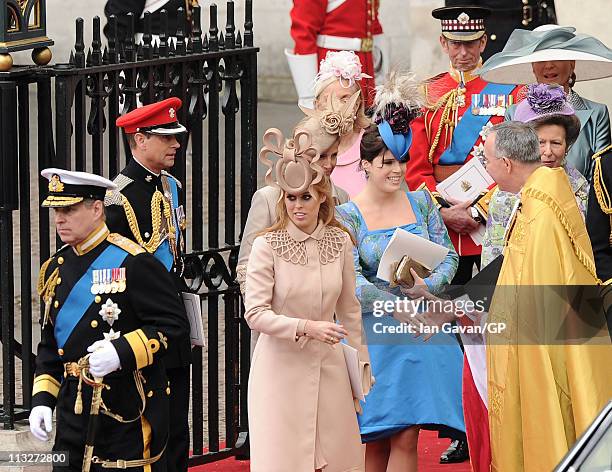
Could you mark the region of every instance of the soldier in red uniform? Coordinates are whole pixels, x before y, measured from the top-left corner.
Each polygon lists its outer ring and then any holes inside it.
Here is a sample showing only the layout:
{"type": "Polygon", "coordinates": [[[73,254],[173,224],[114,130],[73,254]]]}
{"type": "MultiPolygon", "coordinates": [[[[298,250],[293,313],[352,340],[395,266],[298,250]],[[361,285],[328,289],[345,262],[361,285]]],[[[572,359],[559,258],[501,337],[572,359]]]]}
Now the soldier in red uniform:
{"type": "MultiPolygon", "coordinates": [[[[480,266],[481,246],[475,243],[469,234],[480,229],[480,225],[486,223],[486,215],[482,215],[483,202],[447,203],[436,191],[436,185],[451,175],[473,157],[483,156],[483,140],[487,127],[503,121],[506,107],[516,101],[517,86],[487,83],[478,76],[478,70],[482,64],[481,56],[487,44],[484,20],[491,12],[486,7],[440,7],[432,12],[434,18],[441,20],[442,28],[440,39],[441,47],[450,59],[450,70],[428,80],[426,87],[427,103],[423,115],[412,122],[413,142],[410,152],[412,158],[407,162],[406,179],[410,190],[427,187],[440,206],[440,211],[454,245],[460,257],[458,270],[452,284],[464,284],[471,279],[474,265],[480,266]]],[[[440,463],[462,462],[469,457],[465,433],[450,430],[447,435],[453,439],[450,448],[440,456],[440,463]]],[[[466,385],[474,385],[468,369],[464,370],[464,401],[466,385]]],[[[464,411],[468,413],[468,405],[464,404],[464,411]]]]}
{"type": "MultiPolygon", "coordinates": [[[[357,52],[365,73],[372,77],[385,75],[387,66],[386,44],[382,35],[382,28],[378,20],[379,0],[294,0],[291,12],[291,35],[295,43],[294,49],[285,51],[301,105],[312,108],[314,95],[313,84],[319,64],[329,50],[345,50],[357,52]]],[[[367,104],[371,104],[373,97],[374,79],[365,79],[360,82],[367,104]]]]}
{"type": "Polygon", "coordinates": [[[515,101],[516,87],[512,85],[502,85],[487,83],[477,75],[482,62],[480,55],[486,46],[487,40],[484,27],[484,19],[489,13],[489,9],[478,7],[445,7],[434,10],[432,16],[442,21],[441,47],[450,59],[450,70],[428,80],[426,87],[427,105],[422,116],[412,122],[414,140],[411,150],[411,158],[407,165],[406,180],[412,191],[424,185],[434,194],[441,205],[441,213],[460,258],[459,268],[453,283],[462,285],[471,278],[474,264],[479,265],[481,246],[476,244],[468,234],[479,229],[479,225],[484,222],[476,209],[468,202],[452,205],[442,200],[436,193],[436,184],[450,176],[471,158],[482,154],[483,128],[503,121],[505,108],[515,101]]]}

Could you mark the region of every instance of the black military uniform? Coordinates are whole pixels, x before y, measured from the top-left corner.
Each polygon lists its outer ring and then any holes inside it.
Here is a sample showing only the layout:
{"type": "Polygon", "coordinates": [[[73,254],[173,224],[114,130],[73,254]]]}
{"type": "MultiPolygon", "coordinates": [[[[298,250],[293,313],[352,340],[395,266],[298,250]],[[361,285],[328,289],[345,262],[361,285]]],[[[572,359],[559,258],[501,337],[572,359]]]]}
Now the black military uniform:
{"type": "Polygon", "coordinates": [[[598,278],[606,284],[612,283],[612,202],[609,193],[612,189],[612,145],[596,153],[593,157],[594,163],[593,182],[590,189],[586,222],[589,235],[593,249],[598,278]]]}
{"type": "Polygon", "coordinates": [[[159,261],[133,242],[119,235],[110,233],[104,223],[76,247],[64,246],[41,267],[38,288],[46,307],[33,387],[32,407],[42,405],[56,408],[57,429],[54,451],[69,451],[70,470],[81,471],[93,389],[81,379],[82,365],[78,361],[88,354],[87,348],[96,341],[109,340],[117,351],[121,369],[104,376],[103,402],[97,427],[92,470],[116,468],[126,465],[132,470],[165,471],[169,418],[169,389],[161,358],[172,345],[185,336],[184,307],[172,285],[171,277],[159,261]]]}
{"type": "Polygon", "coordinates": [[[485,7],[491,9],[491,15],[485,19],[485,26],[488,36],[487,45],[482,55],[483,61],[485,61],[494,54],[501,51],[513,30],[518,28],[532,30],[539,26],[546,24],[556,24],[557,22],[554,4],[554,0],[445,0],[445,6],[463,6],[468,5],[485,7]]]}
{"type": "Polygon", "coordinates": [[[597,276],[603,283],[602,293],[605,306],[609,332],[612,338],[612,193],[612,145],[611,145],[593,155],[594,163],[593,179],[589,195],[586,223],[594,254],[597,276]]]}
{"type": "MultiPolygon", "coordinates": [[[[112,192],[107,193],[105,200],[108,227],[112,231],[134,240],[149,252],[162,260],[172,276],[177,293],[186,290],[182,275],[182,257],[184,250],[184,240],[185,220],[183,208],[180,182],[164,170],[158,176],[149,171],[132,157],[126,166],[114,180],[118,188],[112,192]]],[[[171,388],[170,409],[171,416],[170,439],[168,446],[168,462],[169,470],[186,471],[189,454],[189,432],[188,421],[190,382],[191,345],[188,333],[170,349],[164,361],[171,388]]],[[[151,120],[158,123],[160,116],[169,118],[170,123],[162,123],[165,131],[178,124],[175,112],[180,106],[180,99],[171,98],[161,102],[143,107],[123,116],[118,122],[119,127],[133,115],[150,125],[147,129],[152,130],[158,125],[151,125],[151,120]],[[166,112],[169,108],[173,111],[170,116],[166,112]]]]}
{"type": "MultiPolygon", "coordinates": [[[[177,11],[180,7],[188,14],[192,7],[198,4],[197,0],[168,0],[161,2],[146,0],[108,0],[105,5],[104,12],[108,20],[111,15],[115,15],[117,19],[118,38],[122,41],[126,36],[128,28],[128,20],[127,13],[134,13],[135,29],[136,33],[144,33],[144,20],[142,17],[144,11],[151,11],[152,6],[157,9],[151,12],[151,33],[159,35],[161,31],[161,24],[160,13],[162,9],[168,11],[168,28],[170,36],[175,36],[177,29],[177,11]]],[[[112,34],[107,23],[104,28],[104,34],[108,37],[112,34]]],[[[185,35],[189,32],[184,31],[185,35]]]]}

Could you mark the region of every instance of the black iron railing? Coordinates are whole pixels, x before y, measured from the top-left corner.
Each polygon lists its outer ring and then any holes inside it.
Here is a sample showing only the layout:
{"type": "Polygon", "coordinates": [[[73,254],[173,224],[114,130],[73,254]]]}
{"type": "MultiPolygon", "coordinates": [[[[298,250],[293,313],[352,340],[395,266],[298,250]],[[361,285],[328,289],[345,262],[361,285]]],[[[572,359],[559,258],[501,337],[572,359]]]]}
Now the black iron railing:
{"type": "MultiPolygon", "coordinates": [[[[179,150],[173,172],[183,183],[189,220],[186,263],[189,289],[201,296],[208,335],[206,353],[199,348],[193,349],[192,416],[193,466],[240,453],[247,431],[246,390],[249,361],[249,331],[242,316],[239,287],[235,281],[239,231],[245,222],[250,200],[256,186],[257,48],[253,47],[252,0],[246,0],[243,32],[235,30],[233,1],[228,1],[225,29],[219,32],[216,5],[210,6],[208,33],[202,33],[200,8],[194,8],[190,25],[180,10],[176,38],[161,34],[153,41],[148,13],[141,44],[136,44],[131,33],[122,42],[117,39],[115,18],[109,18],[110,32],[116,31],[104,47],[100,35],[100,18],[93,18],[93,41],[88,48],[84,42],[84,20],[76,19],[76,45],[68,63],[47,67],[18,67],[0,75],[0,307],[2,318],[3,395],[0,416],[5,429],[13,429],[16,421],[26,418],[30,407],[36,333],[41,328],[33,322],[41,313],[34,287],[39,265],[57,248],[55,235],[49,227],[49,212],[38,205],[47,183],[38,176],[41,169],[49,166],[90,171],[112,178],[125,166],[127,145],[114,123],[117,117],[139,106],[175,95],[184,101],[177,117],[189,130],[189,140],[179,150]],[[208,375],[205,393],[203,373],[205,367],[208,375]],[[16,359],[21,359],[21,370],[16,372],[16,359]],[[220,410],[220,395],[226,407],[220,410]],[[17,343],[15,326],[21,334],[17,343]],[[36,103],[30,103],[30,96],[36,96],[36,103]],[[220,360],[225,370],[221,376],[220,360]]],[[[167,22],[162,12],[162,31],[167,22]]]]}

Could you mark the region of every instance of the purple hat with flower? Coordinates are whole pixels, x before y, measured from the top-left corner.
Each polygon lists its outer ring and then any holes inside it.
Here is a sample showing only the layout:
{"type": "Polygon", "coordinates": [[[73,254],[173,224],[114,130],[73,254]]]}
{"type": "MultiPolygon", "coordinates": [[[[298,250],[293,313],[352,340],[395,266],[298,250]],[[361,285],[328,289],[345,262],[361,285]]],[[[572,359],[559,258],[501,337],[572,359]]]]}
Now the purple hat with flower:
{"type": "Polygon", "coordinates": [[[567,101],[567,97],[562,87],[557,85],[541,84],[532,84],[528,86],[527,97],[517,105],[513,118],[513,120],[526,123],[535,120],[552,115],[575,115],[575,111],[567,101]]]}

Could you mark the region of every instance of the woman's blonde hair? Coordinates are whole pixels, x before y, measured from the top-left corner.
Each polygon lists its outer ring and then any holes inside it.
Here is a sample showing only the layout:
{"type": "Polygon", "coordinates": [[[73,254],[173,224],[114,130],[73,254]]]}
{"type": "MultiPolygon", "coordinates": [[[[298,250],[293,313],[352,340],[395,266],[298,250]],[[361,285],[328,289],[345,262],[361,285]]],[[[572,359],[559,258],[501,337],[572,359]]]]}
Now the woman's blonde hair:
{"type": "MultiPolygon", "coordinates": [[[[319,209],[318,220],[322,221],[326,226],[330,226],[338,228],[344,231],[348,234],[353,245],[357,244],[352,234],[336,219],[335,208],[330,179],[326,177],[319,182],[310,186],[307,191],[316,199],[320,201],[325,197],[321,203],[319,209]]],[[[270,232],[286,228],[290,220],[285,203],[286,191],[280,189],[280,195],[276,205],[276,220],[274,224],[261,232],[260,235],[270,232]]]]}

